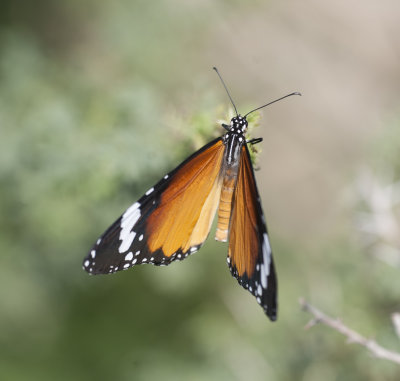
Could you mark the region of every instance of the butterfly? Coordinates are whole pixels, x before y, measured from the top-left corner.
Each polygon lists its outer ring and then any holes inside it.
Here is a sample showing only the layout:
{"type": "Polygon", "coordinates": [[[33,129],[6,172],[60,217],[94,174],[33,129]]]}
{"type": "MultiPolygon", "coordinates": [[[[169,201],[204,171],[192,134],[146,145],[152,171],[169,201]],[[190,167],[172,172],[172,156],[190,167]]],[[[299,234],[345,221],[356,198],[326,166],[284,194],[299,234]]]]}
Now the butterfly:
{"type": "Polygon", "coordinates": [[[221,124],[226,131],[224,135],[210,142],[193,154],[171,172],[167,174],[134,203],[103,233],[90,250],[83,262],[83,269],[92,275],[113,273],[141,264],[149,263],[160,266],[166,266],[175,261],[180,261],[199,250],[209,234],[214,217],[218,209],[218,221],[215,239],[224,242],[229,241],[227,263],[231,273],[237,280],[239,284],[253,294],[265,313],[273,322],[277,318],[277,280],[270,242],[248,146],[261,142],[262,138],[249,140],[245,137],[248,126],[247,117],[250,113],[286,97],[301,93],[292,93],[253,110],[243,116],[239,114],[226,86],[217,69],[215,69],[234,107],[236,114],[231,120],[230,125],[221,124]]]}

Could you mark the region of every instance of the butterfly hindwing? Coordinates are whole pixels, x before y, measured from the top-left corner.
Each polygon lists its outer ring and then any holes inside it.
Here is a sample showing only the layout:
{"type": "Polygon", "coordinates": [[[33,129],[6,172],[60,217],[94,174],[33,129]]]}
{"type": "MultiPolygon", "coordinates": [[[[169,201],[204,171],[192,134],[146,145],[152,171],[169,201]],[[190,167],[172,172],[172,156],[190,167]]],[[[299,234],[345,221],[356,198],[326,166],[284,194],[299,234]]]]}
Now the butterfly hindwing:
{"type": "Polygon", "coordinates": [[[264,216],[248,149],[245,143],[242,148],[236,188],[233,197],[233,201],[229,235],[229,249],[227,261],[232,274],[244,288],[248,289],[256,298],[258,303],[262,306],[268,317],[272,320],[276,320],[277,308],[277,285],[274,265],[264,216]]]}
{"type": "Polygon", "coordinates": [[[128,268],[137,264],[150,263],[157,265],[167,265],[176,260],[182,260],[190,254],[196,252],[207,238],[218,203],[221,186],[221,172],[224,149],[224,145],[221,138],[217,138],[196,152],[154,186],[147,191],[145,195],[127,209],[122,216],[117,219],[97,241],[84,260],[83,265],[84,269],[92,274],[102,274],[111,273],[128,268]]]}

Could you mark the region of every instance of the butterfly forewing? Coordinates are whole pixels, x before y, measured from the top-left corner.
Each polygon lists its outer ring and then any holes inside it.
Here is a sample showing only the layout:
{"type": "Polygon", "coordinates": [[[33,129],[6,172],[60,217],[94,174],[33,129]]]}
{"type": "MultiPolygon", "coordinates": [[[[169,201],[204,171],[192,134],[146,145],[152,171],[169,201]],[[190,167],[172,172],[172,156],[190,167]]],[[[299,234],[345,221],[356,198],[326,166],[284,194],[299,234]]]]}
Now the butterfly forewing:
{"type": "Polygon", "coordinates": [[[265,221],[257,188],[248,148],[245,143],[242,148],[236,188],[233,197],[233,201],[229,235],[229,241],[228,264],[232,274],[244,288],[248,289],[256,298],[258,302],[263,308],[268,317],[272,320],[276,320],[277,302],[277,283],[271,249],[265,221]]]}
{"type": "Polygon", "coordinates": [[[125,211],[96,242],[83,262],[84,269],[93,274],[104,274],[126,269],[137,264],[150,263],[157,265],[169,265],[172,261],[182,259],[198,250],[208,236],[218,203],[222,180],[221,172],[224,148],[221,137],[211,142],[195,153],[153,187],[148,190],[145,195],[125,211]]]}

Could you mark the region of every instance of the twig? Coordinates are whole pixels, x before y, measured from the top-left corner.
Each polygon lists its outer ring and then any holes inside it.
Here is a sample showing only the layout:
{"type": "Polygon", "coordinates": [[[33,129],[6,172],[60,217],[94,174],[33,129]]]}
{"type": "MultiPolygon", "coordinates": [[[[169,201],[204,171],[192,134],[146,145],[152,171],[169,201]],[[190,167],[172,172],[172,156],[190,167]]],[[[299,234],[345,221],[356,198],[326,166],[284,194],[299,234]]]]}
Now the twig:
{"type": "Polygon", "coordinates": [[[373,356],[400,364],[400,353],[394,352],[386,349],[379,345],[375,340],[369,339],[361,335],[360,334],[344,325],[339,319],[334,319],[328,316],[307,302],[302,298],[300,298],[299,302],[303,310],[312,314],[315,317],[306,325],[306,329],[310,328],[316,324],[321,323],[330,327],[347,337],[348,343],[354,343],[359,344],[367,348],[373,356]]]}

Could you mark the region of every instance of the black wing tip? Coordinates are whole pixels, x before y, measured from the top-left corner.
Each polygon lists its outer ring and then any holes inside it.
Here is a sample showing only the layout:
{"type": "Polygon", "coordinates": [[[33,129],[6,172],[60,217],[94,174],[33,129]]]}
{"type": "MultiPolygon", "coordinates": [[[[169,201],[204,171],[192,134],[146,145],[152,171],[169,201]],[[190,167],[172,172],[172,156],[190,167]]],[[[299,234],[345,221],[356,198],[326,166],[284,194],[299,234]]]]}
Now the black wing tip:
{"type": "Polygon", "coordinates": [[[276,308],[270,309],[266,308],[264,309],[265,313],[272,322],[275,322],[277,319],[277,313],[276,308]]]}
{"type": "Polygon", "coordinates": [[[249,287],[249,280],[246,275],[246,277],[240,277],[237,272],[236,268],[233,267],[229,261],[228,264],[231,274],[244,289],[250,292],[253,296],[257,298],[257,301],[262,308],[263,308],[264,312],[272,322],[277,321],[276,293],[276,287],[271,288],[272,294],[269,294],[269,299],[267,296],[267,301],[261,300],[256,297],[260,296],[255,294],[256,287],[249,287]]]}
{"type": "Polygon", "coordinates": [[[264,310],[264,312],[272,322],[275,322],[277,319],[277,314],[276,299],[272,299],[274,300],[265,301],[263,300],[260,304],[261,306],[264,310]]]}

